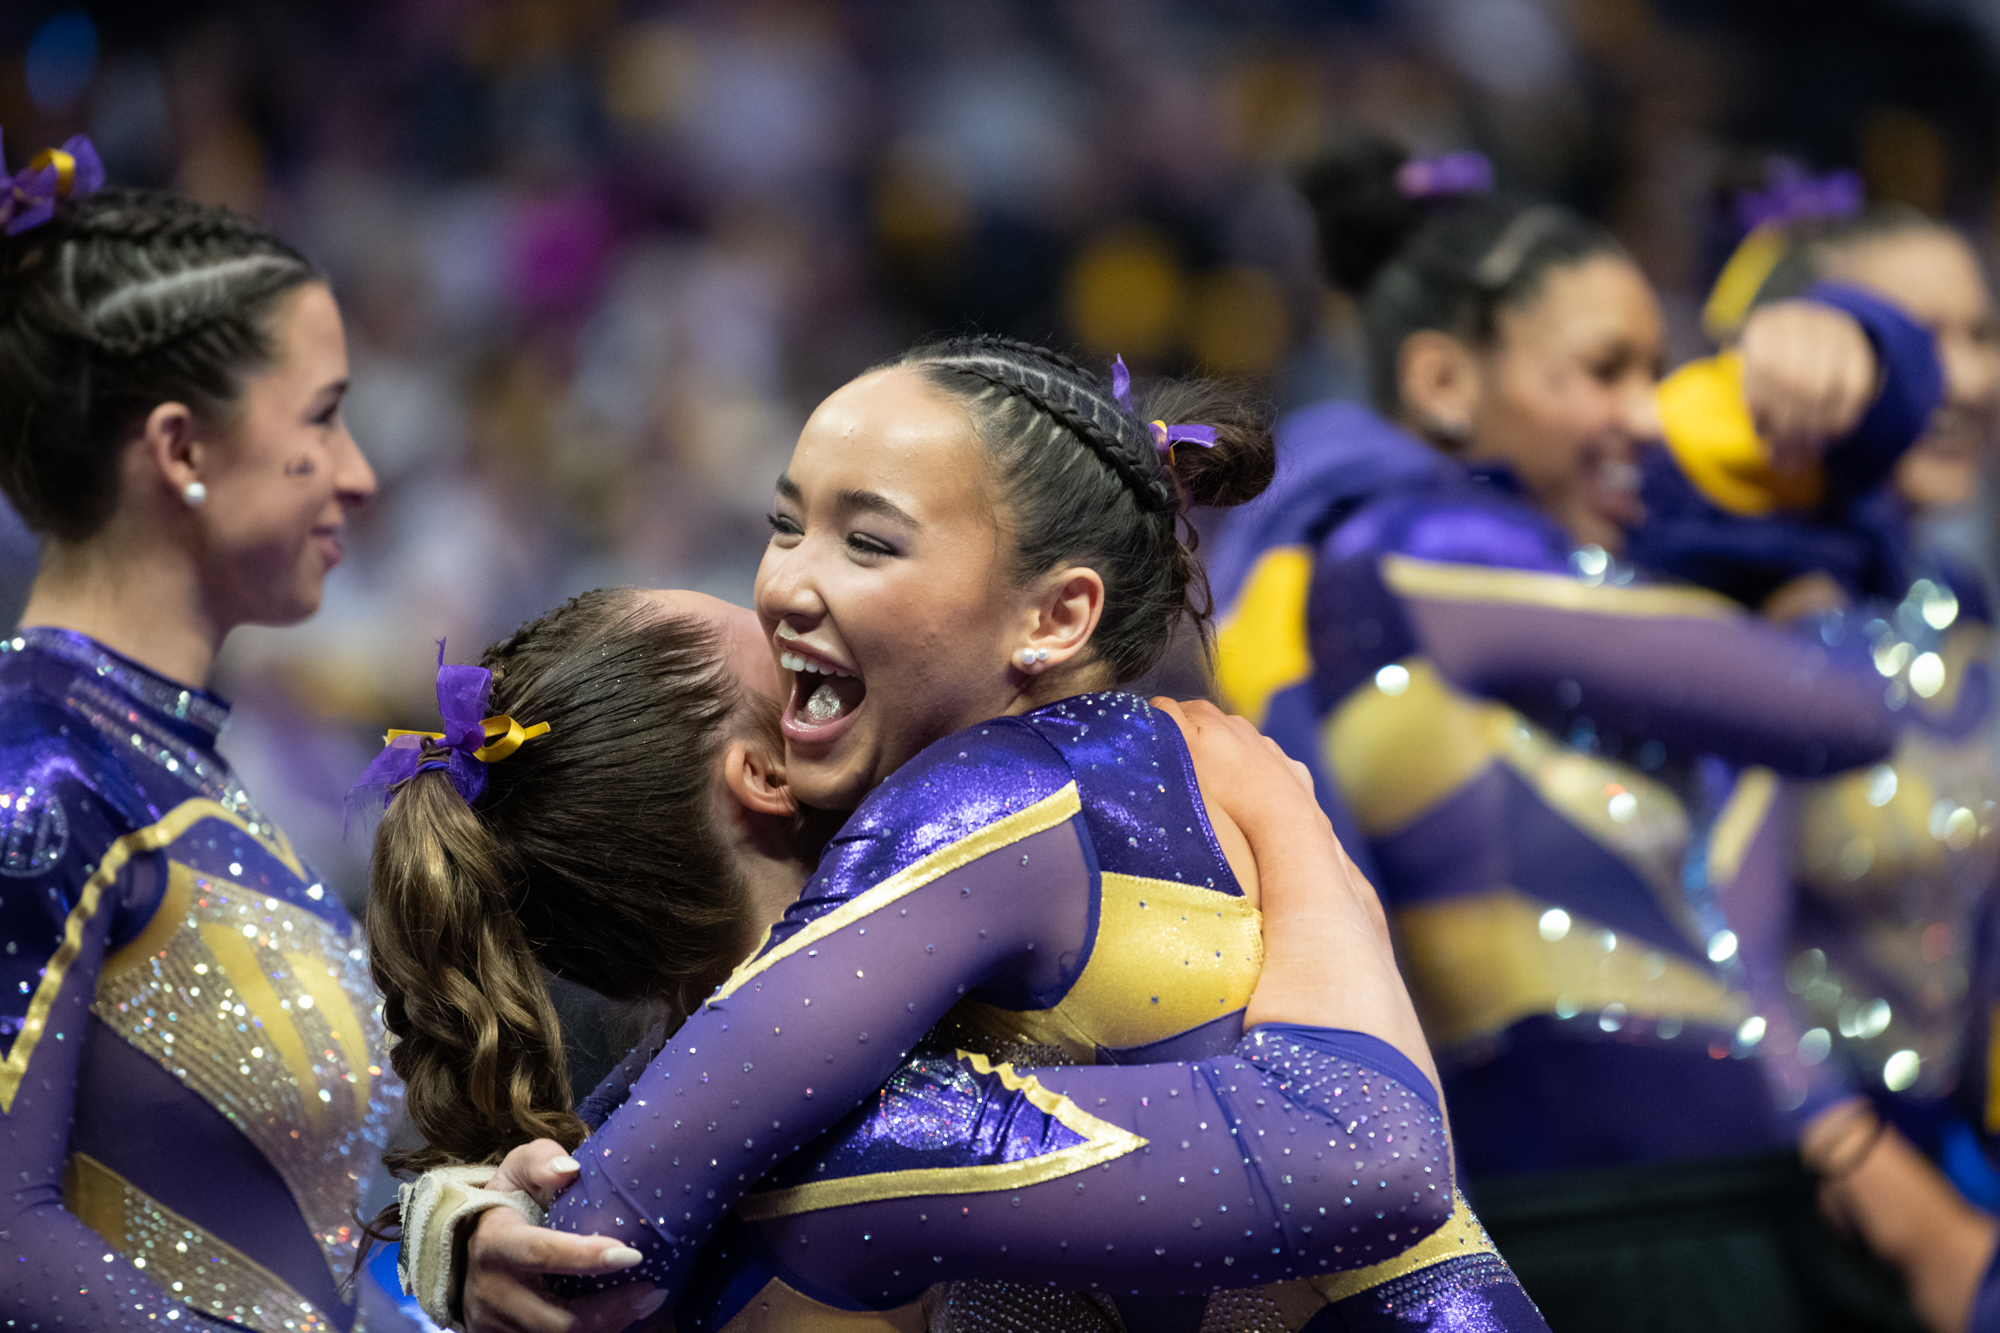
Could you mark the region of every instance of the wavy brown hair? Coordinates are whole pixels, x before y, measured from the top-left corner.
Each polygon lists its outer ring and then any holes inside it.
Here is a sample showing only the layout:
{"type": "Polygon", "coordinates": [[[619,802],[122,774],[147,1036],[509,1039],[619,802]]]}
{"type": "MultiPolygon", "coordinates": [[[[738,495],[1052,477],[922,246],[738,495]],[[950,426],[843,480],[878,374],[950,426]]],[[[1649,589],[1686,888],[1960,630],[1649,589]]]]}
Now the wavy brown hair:
{"type": "Polygon", "coordinates": [[[739,962],[755,940],[748,902],[711,805],[717,758],[741,727],[775,727],[774,708],[746,695],[724,664],[711,626],[697,617],[662,616],[631,592],[596,591],[574,599],[485,651],[480,663],[493,671],[491,710],[552,729],[488,768],[487,789],[468,806],[442,770],[423,771],[396,788],[376,836],[367,924],[373,975],[385,998],[385,1022],[397,1039],[390,1061],[406,1086],[409,1115],[426,1142],[421,1148],[384,1154],[398,1174],[445,1164],[496,1161],[515,1145],[543,1136],[575,1149],[586,1132],[573,1110],[561,1032],[542,969],[621,1001],[656,1001],[683,1015],[739,962]]]}

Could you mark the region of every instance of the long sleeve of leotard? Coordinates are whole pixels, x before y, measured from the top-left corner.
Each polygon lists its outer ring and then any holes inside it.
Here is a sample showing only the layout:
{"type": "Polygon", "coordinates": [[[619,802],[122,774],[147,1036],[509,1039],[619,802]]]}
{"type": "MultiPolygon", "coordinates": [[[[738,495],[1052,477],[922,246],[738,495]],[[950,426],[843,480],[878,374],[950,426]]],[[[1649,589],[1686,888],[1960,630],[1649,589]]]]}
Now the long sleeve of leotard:
{"type": "Polygon", "coordinates": [[[1408,1060],[1379,1038],[1335,1029],[1270,1024],[1250,1031],[1230,1055],[1172,1065],[1067,1067],[1014,1072],[965,1055],[923,1058],[903,1068],[876,1099],[743,1200],[742,1215],[761,1222],[771,1250],[785,1262],[788,1280],[873,1303],[900,1299],[935,1281],[983,1278],[1141,1294],[1197,1292],[1345,1271],[1391,1260],[1438,1231],[1453,1213],[1453,1191],[1436,1092],[1408,1060]],[[893,1193],[910,1169],[929,1171],[922,1196],[893,1193]],[[789,1210],[831,1199],[845,1203],[837,1212],[789,1210]],[[1065,1154],[1080,1165],[1055,1172],[1065,1154]]]}
{"type": "Polygon", "coordinates": [[[0,1169],[7,1183],[0,1195],[0,1252],[9,1258],[0,1277],[0,1319],[8,1328],[140,1329],[233,1327],[206,1319],[167,1292],[64,1207],[63,1187],[80,1061],[91,1033],[90,1010],[118,903],[154,897],[163,868],[153,854],[134,857],[107,879],[96,874],[99,861],[124,829],[124,823],[85,786],[42,767],[35,775],[10,775],[4,855],[9,877],[0,881],[0,973],[7,991],[0,1004],[0,1031],[12,1040],[0,1072],[0,1169]],[[61,978],[52,991],[42,984],[50,977],[61,978]]]}
{"type": "MultiPolygon", "coordinates": [[[[1016,1008],[1044,1007],[1058,999],[1087,961],[1093,927],[1094,871],[1074,783],[1058,753],[1024,723],[1000,719],[933,745],[869,798],[828,850],[819,870],[760,953],[678,1032],[582,1151],[583,1173],[550,1214],[553,1227],[616,1236],[648,1256],[635,1274],[677,1292],[697,1249],[723,1213],[774,1167],[813,1141],[885,1084],[926,1032],[962,997],[970,995],[1016,1008]]],[[[1141,1135],[1104,1116],[1100,1167],[1141,1135]]],[[[1362,1152],[1356,1156],[1379,1182],[1402,1178],[1362,1152]]],[[[1385,1233],[1413,1225],[1385,1208],[1373,1222],[1385,1233]]],[[[1430,1173],[1447,1197],[1450,1183],[1439,1159],[1430,1173]]]]}
{"type": "Polygon", "coordinates": [[[1527,506],[1474,494],[1395,502],[1352,523],[1321,549],[1308,614],[1322,707],[1331,707],[1388,663],[1419,656],[1465,693],[1497,699],[1564,734],[1581,718],[1634,744],[1655,741],[1683,758],[1705,753],[1790,774],[1814,774],[1876,760],[1891,749],[1899,724],[1858,635],[1835,645],[1773,629],[1724,598],[1696,589],[1589,582],[1571,572],[1561,538],[1527,506]]]}
{"type": "MultiPolygon", "coordinates": [[[[1364,1033],[1268,1024],[1247,1035],[1234,1055],[1189,1064],[1012,1070],[962,1055],[913,1056],[873,1098],[766,1180],[738,1208],[759,1221],[763,1250],[782,1259],[786,1283],[836,1303],[899,1303],[923,1280],[1033,1281],[1112,1294],[1179,1295],[1228,1286],[1247,1311],[1306,1310],[1323,1331],[1486,1328],[1491,1333],[1541,1333],[1547,1327],[1461,1198],[1441,1227],[1435,1096],[1427,1080],[1395,1049],[1364,1033]],[[1152,1136],[1146,1145],[1089,1169],[1012,1184],[980,1178],[1082,1142],[1044,1106],[1059,1097],[1065,1116],[1113,1119],[1152,1136]],[[1363,1141],[1383,1147],[1402,1178],[1379,1177],[1364,1191],[1355,1159],[1340,1150],[1363,1141]],[[1371,1243],[1365,1224],[1407,1180],[1397,1203],[1407,1230],[1371,1243]],[[905,1170],[930,1171],[925,1194],[902,1194],[891,1183],[905,1170]],[[830,1178],[852,1203],[811,1208],[830,1178]],[[1248,1286],[1274,1277],[1291,1285],[1272,1294],[1248,1286]]],[[[593,1126],[624,1101],[647,1053],[643,1049],[607,1076],[579,1111],[593,1126]]],[[[711,1299],[729,1303],[727,1269],[716,1291],[690,1293],[698,1317],[711,1299]]]]}

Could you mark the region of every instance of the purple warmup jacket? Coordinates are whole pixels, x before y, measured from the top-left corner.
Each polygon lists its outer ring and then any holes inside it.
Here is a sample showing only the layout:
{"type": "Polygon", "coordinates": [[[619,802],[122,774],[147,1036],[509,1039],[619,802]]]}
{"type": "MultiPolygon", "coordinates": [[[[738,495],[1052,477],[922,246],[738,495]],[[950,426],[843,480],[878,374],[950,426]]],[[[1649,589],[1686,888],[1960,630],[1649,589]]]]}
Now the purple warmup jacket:
{"type": "MultiPolygon", "coordinates": [[[[386,1074],[376,1002],[354,922],[240,787],[213,745],[229,710],[216,696],[169,681],[75,633],[31,628],[0,642],[0,1116],[6,1188],[0,1191],[0,1321],[9,1329],[245,1328],[271,1333],[354,1329],[357,1299],[345,1289],[363,1180],[376,1165],[400,1091],[386,1074]]],[[[369,1320],[378,1332],[397,1323],[391,1306],[369,1320]]]]}

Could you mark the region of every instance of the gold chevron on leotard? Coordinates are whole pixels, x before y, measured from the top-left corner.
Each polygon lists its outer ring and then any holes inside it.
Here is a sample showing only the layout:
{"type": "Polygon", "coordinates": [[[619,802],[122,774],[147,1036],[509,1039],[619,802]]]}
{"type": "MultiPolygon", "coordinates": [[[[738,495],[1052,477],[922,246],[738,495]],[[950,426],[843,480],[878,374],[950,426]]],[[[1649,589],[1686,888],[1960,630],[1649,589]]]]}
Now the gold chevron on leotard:
{"type": "Polygon", "coordinates": [[[1018,1074],[1011,1064],[995,1064],[985,1056],[960,1050],[953,1055],[979,1076],[996,1076],[1006,1090],[1021,1093],[1031,1104],[1085,1140],[1081,1143],[1036,1157],[1016,1161],[956,1167],[921,1168],[825,1180],[745,1196],[735,1211],[744,1221],[755,1222],[858,1203],[932,1195],[951,1195],[1005,1191],[1064,1177],[1117,1158],[1147,1145],[1146,1139],[1087,1112],[1070,1099],[1046,1088],[1035,1076],[1018,1074]]]}

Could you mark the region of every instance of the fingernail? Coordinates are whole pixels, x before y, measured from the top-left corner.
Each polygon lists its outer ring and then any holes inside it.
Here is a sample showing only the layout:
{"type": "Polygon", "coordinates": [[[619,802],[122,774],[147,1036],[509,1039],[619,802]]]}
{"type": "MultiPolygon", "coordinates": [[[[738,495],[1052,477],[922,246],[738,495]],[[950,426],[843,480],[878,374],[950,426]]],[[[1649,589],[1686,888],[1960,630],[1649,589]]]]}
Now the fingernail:
{"type": "Polygon", "coordinates": [[[563,1156],[550,1161],[549,1168],[560,1173],[574,1173],[580,1171],[580,1163],[568,1156],[563,1156]]]}
{"type": "Polygon", "coordinates": [[[602,1254],[601,1261],[607,1267],[620,1270],[636,1266],[642,1262],[644,1257],[641,1252],[628,1246],[613,1246],[602,1254]]]}
{"type": "Polygon", "coordinates": [[[667,1292],[662,1289],[654,1289],[650,1294],[641,1300],[635,1308],[635,1319],[643,1319],[657,1311],[666,1302],[667,1292]]]}

